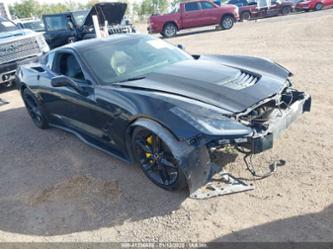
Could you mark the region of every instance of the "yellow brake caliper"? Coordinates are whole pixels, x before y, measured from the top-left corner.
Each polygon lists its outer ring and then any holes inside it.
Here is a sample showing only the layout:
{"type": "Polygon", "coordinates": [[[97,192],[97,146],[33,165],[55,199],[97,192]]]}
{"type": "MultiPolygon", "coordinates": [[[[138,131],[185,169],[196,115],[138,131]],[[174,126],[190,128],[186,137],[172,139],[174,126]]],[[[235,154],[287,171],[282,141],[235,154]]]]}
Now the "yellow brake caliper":
{"type": "MultiPolygon", "coordinates": [[[[147,137],[146,140],[147,144],[152,145],[153,140],[153,136],[151,135],[147,137]]],[[[147,152],[145,154],[146,158],[151,158],[152,156],[152,154],[147,152]]]]}

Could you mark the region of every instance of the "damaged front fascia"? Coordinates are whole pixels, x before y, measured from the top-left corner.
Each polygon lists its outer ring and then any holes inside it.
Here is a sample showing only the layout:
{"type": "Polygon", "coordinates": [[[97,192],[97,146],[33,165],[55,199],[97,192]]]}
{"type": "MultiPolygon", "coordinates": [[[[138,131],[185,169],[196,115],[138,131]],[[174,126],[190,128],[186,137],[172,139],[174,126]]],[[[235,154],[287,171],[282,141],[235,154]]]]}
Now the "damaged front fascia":
{"type": "Polygon", "coordinates": [[[244,111],[236,114],[234,116],[237,121],[240,121],[240,117],[248,114],[253,110],[260,106],[265,104],[273,100],[277,101],[278,102],[280,101],[282,93],[286,88],[291,86],[292,85],[289,79],[288,78],[285,82],[284,86],[281,88],[280,92],[270,97],[263,100],[252,106],[248,108],[244,111]]]}
{"type": "Polygon", "coordinates": [[[244,125],[251,127],[253,131],[252,133],[242,137],[232,136],[216,138],[201,134],[187,140],[189,144],[199,146],[204,144],[207,145],[208,149],[222,147],[228,145],[246,147],[252,150],[253,153],[259,153],[265,150],[272,148],[273,144],[273,139],[276,139],[281,133],[284,130],[303,113],[310,110],[311,102],[311,97],[303,93],[291,88],[293,95],[293,100],[287,108],[282,110],[278,107],[282,103],[281,99],[284,91],[291,85],[287,80],[288,84],[279,93],[269,98],[263,100],[241,113],[237,113],[233,118],[244,125]],[[267,121],[259,125],[254,125],[247,121],[243,121],[241,117],[249,114],[249,113],[257,108],[270,102],[275,100],[276,106],[275,112],[272,113],[267,121]]]}

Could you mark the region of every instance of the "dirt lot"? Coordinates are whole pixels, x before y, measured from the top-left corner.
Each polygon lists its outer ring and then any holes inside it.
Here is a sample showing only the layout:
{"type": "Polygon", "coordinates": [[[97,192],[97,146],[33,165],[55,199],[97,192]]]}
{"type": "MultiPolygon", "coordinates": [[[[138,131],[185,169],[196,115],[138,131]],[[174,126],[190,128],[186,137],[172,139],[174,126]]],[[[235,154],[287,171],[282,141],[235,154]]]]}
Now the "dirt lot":
{"type": "MultiPolygon", "coordinates": [[[[333,9],[320,12],[294,15],[238,24],[230,31],[204,32],[177,37],[168,41],[176,44],[182,43],[190,53],[243,54],[268,57],[287,67],[295,74],[294,79],[295,86],[310,93],[313,98],[313,110],[299,120],[277,141],[273,150],[258,157],[255,162],[264,167],[272,159],[283,159],[288,162],[272,176],[264,180],[255,182],[255,191],[201,201],[188,199],[185,193],[169,193],[161,190],[148,181],[138,168],[126,164],[82,143],[79,139],[62,131],[51,129],[43,131],[36,128],[29,118],[16,91],[11,91],[0,94],[0,98],[7,99],[11,103],[0,107],[0,241],[204,241],[333,241],[333,62],[333,9]]],[[[248,175],[240,157],[228,167],[236,174],[248,175]]]]}

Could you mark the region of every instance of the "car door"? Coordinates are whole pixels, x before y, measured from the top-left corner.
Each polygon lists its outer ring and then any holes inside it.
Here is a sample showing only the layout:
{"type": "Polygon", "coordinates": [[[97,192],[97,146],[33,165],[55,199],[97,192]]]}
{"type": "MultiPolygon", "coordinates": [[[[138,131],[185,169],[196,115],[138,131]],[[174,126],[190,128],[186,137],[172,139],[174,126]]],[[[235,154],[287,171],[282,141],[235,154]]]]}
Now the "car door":
{"type": "Polygon", "coordinates": [[[203,25],[211,25],[218,24],[220,21],[221,16],[220,15],[217,10],[218,10],[216,6],[214,6],[211,2],[205,1],[201,1],[200,3],[202,11],[202,20],[203,25]]]}
{"type": "Polygon", "coordinates": [[[204,26],[204,22],[203,20],[202,13],[199,2],[187,2],[189,3],[185,3],[183,15],[183,27],[186,28],[197,27],[204,26]]]}
{"type": "Polygon", "coordinates": [[[56,52],[50,52],[44,66],[39,78],[39,91],[38,95],[43,99],[43,106],[50,122],[55,125],[60,126],[75,132],[87,141],[116,155],[123,157],[124,153],[123,148],[116,143],[115,138],[119,137],[114,129],[118,129],[117,124],[123,125],[123,122],[117,122],[116,119],[122,119],[119,116],[119,109],[116,104],[114,106],[110,106],[101,101],[101,94],[98,94],[100,101],[96,101],[96,92],[98,88],[93,79],[91,78],[75,53],[69,49],[63,49],[56,52]],[[52,78],[61,75],[67,76],[81,86],[84,92],[79,92],[69,86],[55,87],[51,85],[52,78]]]}
{"type": "Polygon", "coordinates": [[[101,136],[101,132],[94,128],[94,121],[91,117],[93,112],[96,108],[96,104],[94,100],[94,87],[87,75],[83,72],[82,67],[75,53],[69,49],[57,51],[54,55],[52,69],[46,77],[41,76],[40,81],[40,89],[44,89],[41,94],[45,108],[49,114],[51,122],[68,128],[85,136],[86,135],[97,138],[101,136]],[[81,92],[71,86],[53,87],[51,84],[51,77],[63,75],[68,77],[79,85],[84,91],[81,92]]]}
{"type": "Polygon", "coordinates": [[[76,40],[77,38],[77,33],[75,29],[75,23],[71,15],[69,13],[68,15],[64,14],[61,14],[57,15],[48,15],[43,17],[44,24],[45,28],[45,32],[44,35],[46,40],[50,47],[51,48],[55,48],[76,40]]]}

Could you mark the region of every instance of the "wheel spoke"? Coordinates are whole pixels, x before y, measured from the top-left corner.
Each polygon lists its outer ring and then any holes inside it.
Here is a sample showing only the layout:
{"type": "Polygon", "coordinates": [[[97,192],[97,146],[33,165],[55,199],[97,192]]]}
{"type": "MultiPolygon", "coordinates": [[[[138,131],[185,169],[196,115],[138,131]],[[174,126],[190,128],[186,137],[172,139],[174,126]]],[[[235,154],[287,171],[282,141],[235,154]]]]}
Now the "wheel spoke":
{"type": "Polygon", "coordinates": [[[34,105],[33,101],[29,98],[25,98],[28,108],[33,109],[35,105],[34,105]]]}
{"type": "Polygon", "coordinates": [[[177,166],[176,166],[172,163],[166,159],[164,158],[162,158],[160,162],[161,162],[162,165],[168,168],[177,169],[177,166]]]}
{"type": "Polygon", "coordinates": [[[39,115],[40,117],[40,112],[38,108],[39,107],[32,107],[32,111],[35,115],[39,115]]]}
{"type": "Polygon", "coordinates": [[[153,169],[154,165],[147,163],[146,163],[142,164],[142,166],[143,170],[147,172],[147,171],[151,171],[153,169]]]}
{"type": "Polygon", "coordinates": [[[136,143],[144,152],[152,154],[153,153],[150,147],[148,146],[147,145],[143,139],[140,139],[136,141],[136,143]]]}
{"type": "Polygon", "coordinates": [[[159,174],[163,184],[167,185],[169,182],[169,177],[164,167],[161,167],[159,170],[159,174]]]}
{"type": "Polygon", "coordinates": [[[160,141],[159,137],[153,134],[152,137],[153,135],[153,140],[152,138],[153,142],[152,145],[153,149],[153,153],[159,153],[160,151],[160,141]]]}

